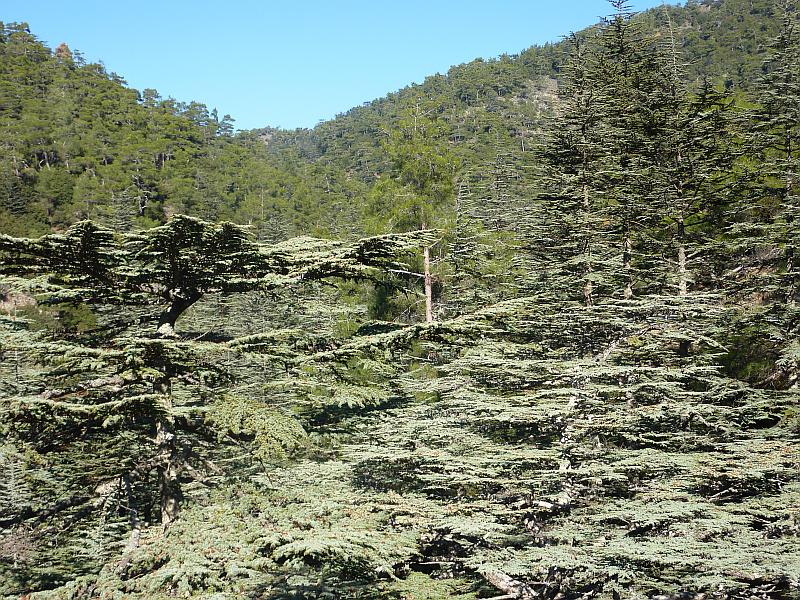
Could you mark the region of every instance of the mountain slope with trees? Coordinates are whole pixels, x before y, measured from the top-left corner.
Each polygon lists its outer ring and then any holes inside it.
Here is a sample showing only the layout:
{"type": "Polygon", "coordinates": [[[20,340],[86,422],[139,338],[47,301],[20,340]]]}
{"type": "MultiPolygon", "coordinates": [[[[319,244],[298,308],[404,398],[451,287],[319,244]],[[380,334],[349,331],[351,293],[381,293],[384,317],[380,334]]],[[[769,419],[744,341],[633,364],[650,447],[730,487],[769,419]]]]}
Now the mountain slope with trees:
{"type": "Polygon", "coordinates": [[[1,243],[0,420],[0,594],[48,598],[175,597],[466,599],[694,598],[787,600],[800,597],[800,323],[797,249],[800,11],[794,0],[709,0],[633,14],[623,0],[612,0],[605,20],[556,44],[460,66],[308,130],[237,133],[207,109],[134,92],[62,47],[51,54],[21,26],[4,26],[2,65],[6,197],[1,243]],[[57,90],[77,102],[63,121],[51,117],[57,90]]]}
{"type": "MultiPolygon", "coordinates": [[[[171,214],[186,213],[206,219],[234,219],[245,224],[257,222],[261,238],[276,241],[305,232],[329,233],[328,214],[346,205],[362,188],[324,169],[291,161],[290,151],[285,159],[267,154],[259,139],[246,133],[234,134],[233,120],[197,102],[186,103],[160,97],[155,89],[138,92],[125,86],[124,80],[98,64],[89,64],[63,44],[52,52],[34,37],[25,24],[4,24],[0,33],[0,127],[4,147],[0,171],[0,187],[3,191],[0,221],[5,232],[20,234],[41,234],[89,218],[121,230],[162,224],[171,214]],[[318,205],[322,197],[331,197],[331,206],[327,208],[318,205]]],[[[336,223],[346,222],[344,215],[336,223]]]]}
{"type": "MultiPolygon", "coordinates": [[[[179,102],[150,89],[137,92],[126,87],[122,78],[97,64],[89,64],[64,44],[50,51],[22,24],[4,24],[0,44],[0,125],[3,131],[2,187],[8,200],[1,206],[4,231],[21,234],[39,234],[89,217],[117,228],[156,225],[175,213],[254,224],[272,241],[308,232],[354,235],[352,205],[388,166],[379,145],[404,112],[422,103],[424,112],[436,115],[446,123],[465,178],[480,178],[483,186],[498,184],[485,179],[492,163],[498,163],[496,178],[522,177],[527,170],[526,156],[554,103],[555,79],[560,78],[568,42],[529,48],[519,54],[455,66],[445,75],[437,75],[309,130],[234,132],[234,121],[197,102],[179,102]],[[267,140],[268,151],[263,150],[259,140],[267,140]]],[[[707,1],[647,11],[638,17],[649,31],[664,31],[670,22],[687,66],[686,79],[699,82],[703,77],[740,89],[749,87],[760,69],[767,42],[777,31],[770,0],[707,1]]]]}

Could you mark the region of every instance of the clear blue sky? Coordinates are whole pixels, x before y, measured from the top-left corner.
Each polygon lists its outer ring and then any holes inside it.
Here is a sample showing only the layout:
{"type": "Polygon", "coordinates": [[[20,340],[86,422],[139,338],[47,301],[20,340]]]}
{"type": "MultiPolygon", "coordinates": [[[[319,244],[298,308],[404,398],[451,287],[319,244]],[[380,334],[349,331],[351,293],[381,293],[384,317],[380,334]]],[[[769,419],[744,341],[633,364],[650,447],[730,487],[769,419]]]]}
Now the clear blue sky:
{"type": "MultiPolygon", "coordinates": [[[[312,126],[350,108],[477,57],[490,58],[505,53],[514,54],[534,44],[555,41],[565,34],[592,24],[610,10],[606,0],[244,0],[215,1],[205,0],[77,0],[3,0],[0,4],[0,21],[28,21],[33,33],[53,48],[62,41],[81,52],[88,61],[103,61],[108,70],[123,76],[134,89],[155,88],[165,97],[170,96],[182,101],[197,100],[235,117],[238,129],[270,125],[290,128],[312,126]]],[[[631,4],[637,11],[662,4],[662,0],[633,0],[631,4]]]]}

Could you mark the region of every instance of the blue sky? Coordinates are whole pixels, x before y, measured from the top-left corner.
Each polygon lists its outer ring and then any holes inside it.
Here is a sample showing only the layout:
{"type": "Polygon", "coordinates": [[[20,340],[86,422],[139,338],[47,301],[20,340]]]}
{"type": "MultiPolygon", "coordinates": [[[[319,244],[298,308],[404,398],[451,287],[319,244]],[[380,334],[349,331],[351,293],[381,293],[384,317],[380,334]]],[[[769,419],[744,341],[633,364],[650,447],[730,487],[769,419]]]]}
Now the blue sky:
{"type": "MultiPolygon", "coordinates": [[[[489,58],[505,53],[514,54],[534,44],[558,40],[563,34],[591,25],[610,10],[606,0],[294,0],[231,0],[224,2],[205,0],[81,0],[72,3],[61,0],[5,1],[0,4],[0,21],[28,21],[33,33],[53,48],[63,41],[90,61],[102,60],[108,69],[122,75],[134,89],[155,88],[163,95],[185,101],[197,100],[233,116],[239,129],[265,126],[308,127],[350,108],[477,57],[489,58]]],[[[662,0],[632,0],[631,7],[640,10],[662,4],[662,0]]]]}

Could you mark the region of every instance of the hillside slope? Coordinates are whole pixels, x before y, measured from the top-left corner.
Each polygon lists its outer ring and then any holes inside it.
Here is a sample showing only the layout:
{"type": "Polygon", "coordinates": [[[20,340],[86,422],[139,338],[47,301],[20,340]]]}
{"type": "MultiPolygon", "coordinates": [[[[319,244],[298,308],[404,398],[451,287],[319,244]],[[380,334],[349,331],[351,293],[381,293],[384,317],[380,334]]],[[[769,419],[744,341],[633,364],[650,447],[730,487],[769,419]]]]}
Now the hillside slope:
{"type": "MultiPolygon", "coordinates": [[[[421,84],[412,85],[342,114],[309,130],[261,130],[261,135],[270,147],[276,149],[292,148],[305,160],[333,165],[351,171],[368,183],[386,167],[380,149],[380,141],[401,113],[424,99],[427,110],[435,112],[450,124],[452,142],[465,159],[465,169],[486,171],[499,153],[522,154],[535,148],[537,136],[555,101],[555,88],[568,51],[568,44],[562,41],[541,46],[533,46],[517,54],[490,59],[480,59],[453,67],[445,74],[431,75],[421,84]]],[[[637,18],[646,32],[662,39],[675,35],[689,81],[699,83],[706,78],[729,89],[748,90],[761,70],[767,44],[776,34],[778,23],[771,0],[692,0],[683,4],[658,7],[640,13],[637,18]]],[[[578,33],[582,38],[589,34],[589,29],[578,33]]]]}
{"type": "Polygon", "coordinates": [[[3,27],[1,124],[6,132],[0,235],[0,595],[45,598],[229,598],[365,600],[523,599],[794,600],[800,596],[800,97],[800,11],[771,14],[765,0],[697,2],[631,17],[620,0],[608,21],[557,44],[460,66],[308,130],[231,133],[229,122],[203,107],[136,93],[97,66],[84,64],[64,47],[50,53],[21,26],[3,27]],[[311,231],[338,237],[392,233],[407,241],[376,235],[354,244],[302,237],[275,244],[259,243],[311,231]],[[57,229],[86,216],[96,219],[36,240],[6,235],[57,229]],[[179,210],[251,224],[252,228],[169,214],[179,210]],[[345,278],[324,286],[315,280],[338,274],[345,278]]]}
{"type": "MultiPolygon", "coordinates": [[[[39,233],[89,217],[123,228],[150,226],[177,212],[254,224],[265,238],[279,239],[302,232],[350,235],[358,231],[359,203],[353,203],[388,166],[380,142],[402,113],[423,100],[425,110],[447,120],[454,149],[463,160],[462,178],[470,182],[474,194],[483,195],[499,183],[488,175],[499,170],[525,190],[534,184],[524,179],[534,158],[530,155],[556,99],[554,86],[565,57],[564,42],[532,47],[520,53],[455,66],[445,75],[435,75],[308,130],[287,131],[270,129],[233,134],[233,121],[199,103],[161,98],[155,90],[134,91],[126,87],[123,79],[96,64],[87,64],[66,46],[48,50],[23,24],[5,24],[0,35],[0,126],[4,150],[0,165],[0,227],[11,233],[39,233]],[[267,141],[266,152],[258,140],[267,141]]],[[[639,16],[647,29],[667,35],[669,21],[680,41],[690,80],[707,76],[725,85],[746,89],[760,68],[765,43],[776,31],[769,0],[705,0],[649,10],[639,16]]]]}

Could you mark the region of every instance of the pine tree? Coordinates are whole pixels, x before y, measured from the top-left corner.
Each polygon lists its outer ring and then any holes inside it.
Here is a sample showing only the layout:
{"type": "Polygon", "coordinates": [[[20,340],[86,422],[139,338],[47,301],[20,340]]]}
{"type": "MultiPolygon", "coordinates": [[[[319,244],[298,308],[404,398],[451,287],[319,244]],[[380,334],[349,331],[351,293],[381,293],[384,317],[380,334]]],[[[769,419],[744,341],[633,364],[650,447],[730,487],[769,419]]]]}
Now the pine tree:
{"type": "Polygon", "coordinates": [[[556,291],[554,297],[576,297],[578,285],[586,306],[594,304],[597,294],[608,295],[612,292],[603,273],[609,269],[609,245],[605,238],[611,234],[604,223],[605,192],[602,174],[607,170],[610,150],[606,141],[605,128],[606,108],[600,90],[599,74],[595,68],[597,40],[574,35],[569,38],[570,55],[564,69],[564,80],[558,91],[561,99],[557,114],[548,125],[549,137],[541,152],[546,168],[542,183],[544,189],[539,197],[545,211],[539,230],[551,269],[555,270],[552,279],[555,284],[566,284],[566,289],[556,291]]]}
{"type": "MultiPolygon", "coordinates": [[[[377,229],[393,231],[425,230],[433,227],[446,228],[452,219],[453,189],[453,179],[457,166],[455,158],[446,146],[446,132],[444,123],[420,99],[413,109],[403,114],[396,127],[390,132],[384,147],[391,165],[390,177],[381,179],[373,189],[367,211],[367,220],[380,223],[377,229]]],[[[423,250],[421,278],[423,282],[426,323],[434,321],[433,298],[433,276],[431,268],[431,248],[426,246],[423,250]]]]}
{"type": "Polygon", "coordinates": [[[775,294],[789,302],[795,303],[797,295],[797,259],[795,255],[797,246],[798,189],[798,157],[800,153],[800,81],[797,74],[800,66],[800,30],[798,26],[796,4],[790,0],[782,0],[777,7],[781,22],[779,34],[769,47],[769,55],[763,67],[764,74],[757,83],[756,98],[760,105],[753,113],[752,144],[765,161],[759,168],[761,176],[757,190],[761,197],[758,201],[766,213],[766,239],[782,251],[782,265],[775,265],[781,274],[775,283],[775,294]]]}
{"type": "Polygon", "coordinates": [[[602,97],[606,142],[610,150],[611,160],[603,175],[606,198],[605,211],[612,220],[612,234],[618,262],[611,276],[622,289],[622,297],[631,299],[637,287],[647,290],[652,283],[643,277],[650,267],[653,251],[645,232],[653,223],[653,214],[644,200],[648,186],[647,169],[649,165],[648,147],[652,144],[649,134],[650,107],[648,101],[653,90],[657,89],[662,82],[658,59],[648,48],[649,43],[639,23],[633,20],[633,14],[625,0],[611,0],[615,13],[605,21],[600,33],[596,60],[593,67],[601,84],[596,92],[602,97]]]}

